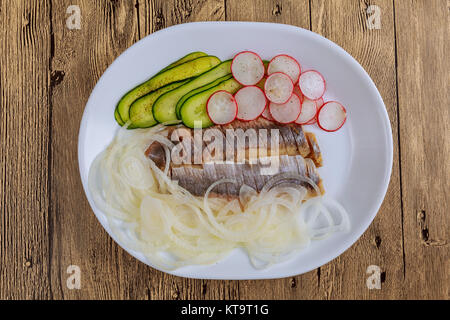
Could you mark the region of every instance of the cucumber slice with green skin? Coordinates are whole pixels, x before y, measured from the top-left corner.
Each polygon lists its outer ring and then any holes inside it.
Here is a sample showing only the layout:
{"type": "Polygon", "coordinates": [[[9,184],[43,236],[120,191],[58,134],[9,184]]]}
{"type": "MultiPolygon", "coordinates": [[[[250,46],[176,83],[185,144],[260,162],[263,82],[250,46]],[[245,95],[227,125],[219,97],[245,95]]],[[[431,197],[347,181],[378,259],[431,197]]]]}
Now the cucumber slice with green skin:
{"type": "Polygon", "coordinates": [[[198,93],[206,90],[217,85],[222,82],[231,78],[232,78],[232,74],[230,73],[208,84],[191,91],[184,95],[177,103],[176,108],[176,112],[177,118],[181,120],[181,115],[180,113],[181,107],[186,100],[192,96],[198,93]]]}
{"type": "Polygon", "coordinates": [[[157,74],[159,74],[171,68],[186,62],[196,59],[200,57],[207,56],[207,54],[203,52],[192,52],[172,63],[158,72],[157,74]]]}
{"type": "Polygon", "coordinates": [[[117,106],[118,111],[123,122],[126,123],[129,119],[129,109],[132,103],[139,98],[170,83],[180,81],[200,75],[220,63],[220,61],[217,57],[211,56],[205,56],[181,64],[171,68],[161,73],[156,75],[140,85],[139,85],[124,95],[119,102],[117,106]]]}
{"type": "Polygon", "coordinates": [[[183,122],[187,127],[192,128],[197,127],[206,128],[214,125],[210,119],[207,113],[206,109],[206,105],[209,98],[212,94],[218,91],[223,90],[233,94],[239,90],[242,86],[233,78],[220,83],[214,87],[211,88],[192,96],[185,101],[181,108],[180,114],[183,122]]]}
{"type": "Polygon", "coordinates": [[[155,101],[153,108],[154,117],[158,122],[163,123],[175,121],[178,119],[176,115],[176,104],[183,96],[193,90],[210,83],[230,73],[231,71],[231,60],[223,62],[213,68],[193,79],[184,85],[162,95],[155,101]]]}
{"type": "MultiPolygon", "coordinates": [[[[181,64],[195,59],[203,56],[207,56],[207,54],[203,52],[192,52],[172,63],[158,72],[157,74],[159,74],[171,68],[181,64]]],[[[114,116],[117,123],[121,126],[125,125],[124,124],[123,120],[122,120],[118,111],[117,107],[116,107],[114,112],[114,116]]]]}
{"type": "Polygon", "coordinates": [[[150,93],[134,101],[130,107],[129,116],[131,121],[131,125],[127,129],[142,128],[146,128],[151,127],[159,123],[154,119],[152,110],[155,102],[160,96],[176,88],[181,86],[190,80],[185,80],[183,81],[177,82],[169,84],[150,93]]]}
{"type": "Polygon", "coordinates": [[[267,72],[268,66],[270,62],[271,61],[266,60],[262,60],[265,70],[265,74],[267,75],[267,72]]]}
{"type": "Polygon", "coordinates": [[[121,126],[125,125],[124,124],[123,120],[121,118],[119,113],[118,112],[117,107],[114,112],[114,117],[117,123],[121,126]]]}

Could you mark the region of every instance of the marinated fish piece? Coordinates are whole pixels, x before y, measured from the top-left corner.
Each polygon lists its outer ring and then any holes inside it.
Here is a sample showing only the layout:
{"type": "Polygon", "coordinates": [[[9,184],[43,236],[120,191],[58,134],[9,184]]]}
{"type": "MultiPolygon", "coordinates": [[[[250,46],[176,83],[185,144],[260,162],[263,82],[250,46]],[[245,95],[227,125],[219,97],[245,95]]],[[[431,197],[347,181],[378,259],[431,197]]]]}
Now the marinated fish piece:
{"type": "MultiPolygon", "coordinates": [[[[165,135],[173,141],[177,150],[172,149],[172,156],[168,174],[172,180],[176,180],[180,186],[186,189],[196,196],[203,196],[210,185],[223,178],[234,179],[236,183],[219,184],[210,195],[232,198],[238,197],[241,185],[245,184],[260,192],[266,183],[275,175],[281,173],[293,173],[310,178],[319,188],[322,195],[324,191],[322,181],[317,171],[317,165],[321,165],[321,154],[315,136],[309,133],[304,133],[301,127],[294,125],[280,125],[261,118],[256,121],[248,122],[237,121],[225,126],[216,126],[202,131],[204,136],[208,130],[215,130],[210,136],[210,141],[203,139],[201,143],[202,151],[194,147],[194,133],[193,129],[170,127],[165,130],[165,135]],[[259,145],[248,145],[248,136],[241,136],[249,129],[255,129],[252,137],[258,136],[264,129],[268,139],[258,139],[259,145]],[[272,141],[270,129],[278,129],[279,135],[277,142],[279,151],[272,155],[270,151],[272,141]],[[219,139],[218,143],[222,143],[222,148],[216,149],[213,143],[215,139],[219,139]],[[232,152],[232,159],[226,159],[227,146],[232,152]],[[237,155],[238,151],[245,151],[243,160],[237,155]],[[222,152],[222,157],[216,157],[216,152],[222,152]],[[200,156],[204,163],[195,162],[200,156]],[[175,158],[181,155],[182,161],[175,158]],[[235,132],[241,128],[242,132],[235,132]],[[237,141],[242,138],[246,141],[237,141]],[[226,131],[232,129],[231,133],[226,131]]],[[[144,153],[160,168],[164,169],[166,159],[164,147],[158,142],[153,142],[144,153]]],[[[306,182],[299,183],[308,189],[308,198],[316,195],[315,190],[306,182]]]]}
{"type": "MultiPolygon", "coordinates": [[[[207,163],[202,166],[194,165],[184,165],[172,167],[170,174],[172,180],[177,180],[179,185],[186,189],[196,196],[203,196],[210,185],[219,180],[225,177],[236,181],[236,183],[220,184],[210,193],[221,196],[238,197],[240,188],[244,183],[259,192],[260,192],[264,186],[274,175],[267,175],[261,174],[262,165],[258,162],[257,164],[223,163],[207,163]]],[[[293,156],[284,155],[280,157],[280,165],[278,173],[292,173],[307,177],[317,184],[322,194],[324,193],[323,184],[316,167],[311,159],[305,159],[299,155],[293,156]]],[[[308,197],[316,196],[315,190],[306,182],[299,183],[306,188],[308,192],[308,197]]]]}
{"type": "Polygon", "coordinates": [[[306,132],[305,134],[310,148],[310,152],[307,157],[313,160],[316,167],[321,167],[323,164],[322,155],[315,135],[311,132],[306,132]]]}
{"type": "MultiPolygon", "coordinates": [[[[203,162],[215,161],[211,158],[240,162],[238,160],[246,160],[250,161],[256,157],[260,158],[262,157],[271,156],[271,145],[272,141],[278,141],[277,149],[275,145],[273,151],[278,155],[300,155],[305,158],[314,155],[318,160],[320,155],[320,149],[317,148],[318,154],[312,154],[310,144],[302,128],[295,124],[282,125],[260,118],[257,120],[248,122],[240,121],[235,121],[229,125],[221,126],[216,126],[206,129],[202,132],[204,136],[208,135],[213,136],[209,141],[203,141],[203,162]],[[222,140],[222,157],[214,157],[213,150],[215,142],[215,135],[219,135],[222,140]],[[257,139],[255,145],[249,144],[249,137],[252,136],[252,130],[248,129],[254,129],[253,133],[257,139]],[[231,148],[231,155],[234,155],[234,159],[226,159],[226,147],[231,148]],[[278,133],[278,137],[272,135],[278,133]]],[[[169,127],[167,130],[167,137],[174,138],[176,144],[185,139],[190,140],[190,144],[186,142],[184,150],[189,153],[188,162],[192,163],[195,156],[199,156],[196,152],[193,141],[194,130],[186,128],[169,127]]],[[[151,155],[152,160],[159,163],[165,159],[156,159],[155,157],[165,156],[163,150],[158,150],[150,151],[158,146],[153,144],[147,151],[147,155],[151,155]]],[[[313,145],[318,145],[316,140],[313,145]]]]}

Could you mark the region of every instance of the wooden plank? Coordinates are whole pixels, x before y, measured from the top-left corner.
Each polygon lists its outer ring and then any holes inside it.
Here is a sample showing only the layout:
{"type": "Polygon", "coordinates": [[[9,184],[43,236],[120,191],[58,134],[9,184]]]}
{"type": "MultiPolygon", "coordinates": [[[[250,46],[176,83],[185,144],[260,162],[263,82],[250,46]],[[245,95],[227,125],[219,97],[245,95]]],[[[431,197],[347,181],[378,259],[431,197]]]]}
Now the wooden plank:
{"type": "MultiPolygon", "coordinates": [[[[162,0],[138,0],[139,16],[139,30],[141,38],[151,33],[176,24],[197,21],[209,21],[224,20],[225,16],[224,0],[189,1],[183,0],[166,1],[162,0]]],[[[149,298],[154,299],[238,299],[238,282],[186,279],[173,276],[164,273],[153,271],[152,282],[157,283],[149,293],[149,298]]]]}
{"type": "Polygon", "coordinates": [[[225,0],[152,0],[138,0],[137,5],[139,9],[139,22],[141,38],[151,33],[173,25],[184,23],[200,21],[220,21],[225,19],[225,0]]]}
{"type": "Polygon", "coordinates": [[[295,25],[306,29],[310,29],[310,11],[309,0],[285,0],[281,1],[271,0],[257,0],[245,1],[245,6],[242,0],[226,0],[226,21],[248,21],[271,22],[295,25]]]}
{"type": "MultiPolygon", "coordinates": [[[[246,1],[244,6],[242,1],[236,0],[226,0],[226,19],[229,21],[249,21],[272,22],[290,24],[310,29],[309,0],[297,1],[292,0],[286,1],[264,1],[260,0],[246,1]]],[[[316,270],[303,275],[284,279],[277,279],[261,281],[256,280],[248,281],[241,281],[239,284],[239,295],[241,299],[311,299],[317,297],[317,287],[318,285],[317,274],[316,270]]]]}
{"type": "Polygon", "coordinates": [[[444,0],[432,2],[423,0],[394,2],[390,0],[350,1],[311,0],[311,22],[309,18],[309,1],[247,1],[244,6],[238,0],[178,1],[146,0],[101,2],[79,1],[82,17],[81,30],[68,30],[65,24],[67,7],[73,3],[65,1],[31,1],[0,4],[1,73],[0,78],[0,155],[0,196],[2,200],[0,235],[0,298],[133,299],[251,299],[264,298],[287,299],[310,298],[448,298],[448,201],[443,190],[447,190],[449,166],[446,156],[449,150],[448,123],[439,120],[448,118],[448,82],[446,53],[448,48],[448,3],[444,0]],[[201,20],[222,20],[254,20],[287,23],[313,29],[339,44],[357,59],[374,79],[388,108],[394,135],[394,165],[389,190],[381,210],[366,234],[345,254],[318,270],[293,278],[263,281],[207,281],[182,279],[158,272],[137,261],[117,246],[102,229],[87,203],[79,180],[76,148],[79,123],[84,106],[95,83],[106,68],[122,51],[147,34],[176,23],[201,20]],[[384,281],[381,290],[367,290],[365,270],[370,263],[382,267],[384,281]],[[368,30],[365,24],[367,5],[378,5],[381,9],[382,26],[380,30],[368,30]],[[70,290],[66,287],[67,267],[73,264],[80,266],[82,273],[82,290],[70,290]],[[399,110],[397,106],[394,34],[397,38],[399,110]],[[417,123],[433,123],[425,129],[417,123]],[[398,159],[401,145],[401,175],[398,159]],[[424,106],[434,106],[431,113],[424,106]],[[404,220],[402,229],[402,198],[404,220]]]}
{"type": "Polygon", "coordinates": [[[335,42],[356,58],[373,79],[383,98],[391,121],[394,143],[394,161],[391,178],[390,185],[382,206],[374,221],[362,237],[346,252],[337,259],[320,268],[320,298],[331,299],[359,299],[398,298],[402,297],[403,278],[402,235],[401,221],[399,160],[397,121],[395,54],[394,21],[392,0],[361,1],[347,0],[343,1],[311,0],[312,30],[335,42]],[[382,290],[369,290],[366,285],[366,271],[369,265],[378,265],[382,271],[382,290]],[[366,22],[368,17],[367,8],[371,5],[377,5],[381,11],[381,29],[368,29],[366,22]]]}
{"type": "Polygon", "coordinates": [[[171,3],[166,2],[138,1],[134,3],[127,1],[95,3],[83,0],[79,5],[82,16],[81,30],[68,30],[65,26],[66,8],[72,3],[65,1],[54,4],[53,18],[55,41],[55,56],[52,62],[52,72],[58,80],[53,89],[53,118],[52,169],[54,178],[52,182],[52,215],[55,232],[53,237],[55,258],[52,268],[54,274],[52,284],[59,298],[84,298],[117,299],[121,298],[144,299],[172,299],[209,297],[226,298],[236,297],[234,289],[224,286],[222,282],[216,282],[211,289],[202,281],[183,279],[167,275],[146,266],[130,256],[115,244],[103,230],[92,213],[86,200],[78,176],[76,145],[78,128],[84,106],[94,85],[106,68],[119,54],[133,43],[149,33],[172,24],[194,19],[207,20],[210,16],[212,20],[223,15],[217,7],[217,1],[205,1],[200,7],[179,1],[171,3]],[[80,266],[82,273],[82,290],[68,290],[65,285],[66,267],[72,264],[80,266]]]}
{"type": "Polygon", "coordinates": [[[89,206],[82,188],[78,170],[77,145],[80,120],[89,95],[100,76],[114,59],[137,40],[137,11],[132,1],[77,1],[81,14],[81,29],[70,30],[66,25],[66,20],[70,15],[65,12],[73,1],[54,1],[51,15],[54,51],[51,61],[52,82],[50,87],[52,112],[51,213],[53,230],[52,237],[52,287],[55,298],[74,299],[138,299],[147,297],[150,273],[147,267],[120,249],[106,233],[98,222],[89,206]],[[69,276],[66,271],[69,265],[78,265],[81,271],[81,290],[69,290],[66,285],[66,281],[69,276]]]}
{"type": "Polygon", "coordinates": [[[398,66],[398,87],[401,160],[403,195],[406,270],[405,279],[409,299],[448,299],[449,289],[448,273],[449,269],[449,197],[448,199],[450,164],[448,159],[450,145],[449,108],[449,62],[448,58],[449,42],[449,2],[445,0],[395,1],[398,66]]]}
{"type": "Polygon", "coordinates": [[[49,275],[49,259],[51,259],[48,236],[51,231],[51,226],[48,221],[49,191],[48,179],[50,174],[48,166],[49,134],[49,121],[51,117],[49,106],[49,93],[48,89],[49,73],[48,63],[51,52],[49,16],[50,8],[48,1],[15,1],[11,2],[1,1],[0,6],[0,39],[2,51],[0,58],[1,74],[0,78],[1,98],[0,102],[1,106],[0,134],[2,141],[0,147],[1,166],[0,170],[1,176],[0,194],[1,199],[0,258],[0,299],[47,299],[52,298],[49,275]]]}

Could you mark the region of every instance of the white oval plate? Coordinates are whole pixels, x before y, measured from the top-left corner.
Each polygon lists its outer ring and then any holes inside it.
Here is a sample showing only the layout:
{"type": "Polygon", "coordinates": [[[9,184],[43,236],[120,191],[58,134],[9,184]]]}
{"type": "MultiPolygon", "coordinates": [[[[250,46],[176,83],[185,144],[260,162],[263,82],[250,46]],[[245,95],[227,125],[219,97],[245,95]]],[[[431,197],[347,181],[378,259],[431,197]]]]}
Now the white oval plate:
{"type": "Polygon", "coordinates": [[[327,193],[339,201],[349,212],[351,223],[351,231],[347,233],[337,233],[325,240],[313,241],[309,248],[299,253],[292,259],[264,270],[255,270],[243,250],[236,249],[228,257],[216,264],[207,266],[188,266],[167,273],[185,277],[209,279],[261,279],[287,277],[307,272],[329,262],[350,247],[370,225],[381,205],[389,183],[393,157],[393,147],[390,123],[384,103],[372,80],[356,60],[336,44],[310,31],[289,25],[245,22],[201,22],[177,25],[157,32],[136,43],[115,60],[98,81],[87,103],[81,123],[78,148],[80,173],[84,189],[93,211],[105,229],[118,244],[137,259],[152,266],[143,255],[124,246],[111,232],[104,215],[95,205],[88,189],[88,170],[93,160],[111,141],[118,127],[113,117],[114,108],[121,96],[131,88],[144,81],[163,67],[192,51],[203,51],[217,56],[223,60],[232,58],[238,51],[251,50],[260,54],[263,59],[269,59],[278,54],[285,53],[297,58],[304,70],[315,69],[322,73],[327,82],[326,100],[339,100],[347,109],[348,115],[346,124],[336,133],[323,132],[315,126],[306,126],[305,130],[315,132],[324,157],[324,167],[319,169],[327,193]]]}

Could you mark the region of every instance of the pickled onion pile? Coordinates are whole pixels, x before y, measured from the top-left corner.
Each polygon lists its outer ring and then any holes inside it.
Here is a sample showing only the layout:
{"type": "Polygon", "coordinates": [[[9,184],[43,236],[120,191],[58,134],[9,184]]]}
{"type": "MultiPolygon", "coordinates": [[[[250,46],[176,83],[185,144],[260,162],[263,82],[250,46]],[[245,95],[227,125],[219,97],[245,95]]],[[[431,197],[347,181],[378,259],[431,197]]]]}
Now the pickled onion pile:
{"type": "Polygon", "coordinates": [[[294,174],[285,173],[272,177],[259,193],[247,185],[241,187],[239,197],[231,200],[212,196],[211,192],[220,184],[235,182],[227,179],[220,180],[211,185],[203,197],[196,197],[170,179],[168,175],[172,142],[165,137],[164,132],[167,128],[163,125],[145,129],[127,130],[126,125],[118,131],[110,145],[96,157],[89,171],[89,188],[95,204],[106,216],[110,229],[122,245],[145,255],[149,263],[161,269],[170,270],[189,265],[202,265],[215,263],[224,258],[235,248],[244,248],[255,268],[265,268],[288,259],[308,247],[311,242],[325,238],[336,232],[347,232],[350,227],[349,215],[340,204],[326,196],[318,196],[306,200],[307,190],[295,181],[307,182],[318,192],[318,187],[309,178],[294,174]],[[145,156],[145,151],[153,141],[161,142],[166,152],[166,167],[161,171],[152,160],[145,156]]]}

